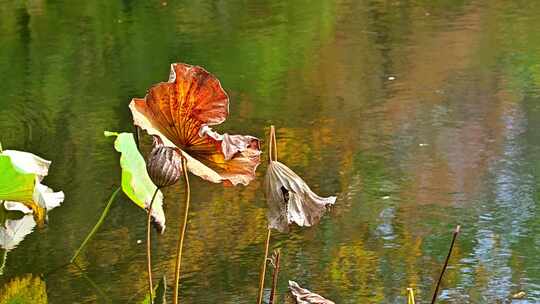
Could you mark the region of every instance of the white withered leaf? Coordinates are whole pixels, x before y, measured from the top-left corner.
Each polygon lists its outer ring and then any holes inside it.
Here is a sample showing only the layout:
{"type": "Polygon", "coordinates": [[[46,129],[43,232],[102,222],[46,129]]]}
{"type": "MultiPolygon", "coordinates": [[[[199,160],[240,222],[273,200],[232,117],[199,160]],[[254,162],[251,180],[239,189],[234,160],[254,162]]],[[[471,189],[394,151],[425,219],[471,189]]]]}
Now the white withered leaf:
{"type": "Polygon", "coordinates": [[[282,232],[288,231],[289,224],[295,223],[299,226],[311,226],[318,223],[320,219],[326,210],[327,206],[335,204],[336,196],[325,197],[321,197],[314,193],[304,181],[295,173],[285,165],[277,161],[270,161],[265,179],[265,192],[266,198],[269,208],[268,215],[269,227],[282,232]]]}
{"type": "Polygon", "coordinates": [[[334,302],[308,290],[301,287],[294,281],[289,281],[289,289],[291,293],[295,299],[297,304],[335,304],[334,302]]]}

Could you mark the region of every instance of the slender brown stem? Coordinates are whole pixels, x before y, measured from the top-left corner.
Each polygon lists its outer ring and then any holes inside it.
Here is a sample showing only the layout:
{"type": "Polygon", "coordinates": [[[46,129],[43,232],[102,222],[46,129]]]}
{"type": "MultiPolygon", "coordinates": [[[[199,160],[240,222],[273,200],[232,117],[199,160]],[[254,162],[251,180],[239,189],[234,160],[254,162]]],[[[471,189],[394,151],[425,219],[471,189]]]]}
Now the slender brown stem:
{"type": "Polygon", "coordinates": [[[175,278],[175,282],[173,303],[178,304],[179,285],[182,254],[185,233],[187,226],[189,209],[190,201],[190,187],[187,169],[187,161],[184,156],[182,159],[182,165],[184,173],[185,185],[185,203],[184,220],[181,229],[181,233],[177,245],[176,259],[175,278]]]}
{"type": "Polygon", "coordinates": [[[272,125],[273,133],[272,131],[273,139],[273,146],[274,156],[274,160],[276,161],[278,160],[278,156],[277,143],[275,131],[274,127],[272,125]]]}
{"type": "Polygon", "coordinates": [[[154,192],[149,206],[147,218],[147,238],[146,242],[147,248],[147,262],[148,282],[150,298],[150,303],[153,304],[154,295],[153,294],[152,270],[151,253],[151,225],[152,209],[154,201],[155,198],[160,188],[156,188],[154,192]]]}
{"type": "MultiPolygon", "coordinates": [[[[264,284],[266,272],[266,265],[268,257],[269,246],[271,235],[271,230],[272,229],[268,228],[266,241],[265,246],[265,251],[263,263],[261,269],[259,286],[258,299],[257,303],[260,304],[262,303],[263,294],[264,288],[264,284]]],[[[273,161],[277,161],[277,146],[275,134],[275,128],[272,124],[270,127],[270,132],[268,148],[269,154],[269,163],[273,161]]]]}
{"type": "Polygon", "coordinates": [[[260,304],[262,303],[264,287],[265,276],[266,272],[266,268],[268,256],[269,246],[271,235],[271,230],[272,229],[268,228],[267,236],[265,246],[265,253],[263,262],[260,275],[260,279],[259,290],[258,299],[257,303],[260,304]]]}
{"type": "Polygon", "coordinates": [[[434,304],[436,300],[438,293],[439,288],[445,271],[447,267],[456,239],[460,231],[460,225],[458,225],[453,233],[453,236],[449,251],[447,256],[443,267],[438,280],[437,283],[433,296],[431,303],[432,304],[434,304]]]}
{"type": "Polygon", "coordinates": [[[135,126],[135,139],[137,148],[140,149],[140,130],[138,126],[135,126]]]}
{"type": "Polygon", "coordinates": [[[269,304],[273,304],[274,302],[277,285],[278,278],[280,266],[280,251],[278,248],[275,252],[274,267],[274,271],[272,283],[272,286],[270,295],[269,304]]]}
{"type": "Polygon", "coordinates": [[[277,145],[275,133],[275,128],[272,124],[270,127],[269,150],[269,162],[272,161],[277,161],[278,157],[277,150],[277,145]]]}
{"type": "Polygon", "coordinates": [[[273,137],[272,135],[274,131],[274,125],[270,126],[270,132],[268,144],[268,158],[269,164],[273,159],[273,137]]]}

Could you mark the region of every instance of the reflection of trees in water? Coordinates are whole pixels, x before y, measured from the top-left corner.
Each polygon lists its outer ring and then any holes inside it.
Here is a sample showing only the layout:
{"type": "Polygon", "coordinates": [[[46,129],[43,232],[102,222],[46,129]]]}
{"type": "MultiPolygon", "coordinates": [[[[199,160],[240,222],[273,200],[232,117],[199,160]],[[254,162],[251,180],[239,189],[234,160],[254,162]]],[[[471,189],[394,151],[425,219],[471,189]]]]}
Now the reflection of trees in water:
{"type": "Polygon", "coordinates": [[[506,105],[505,110],[501,119],[506,127],[504,131],[503,155],[490,164],[489,173],[489,182],[491,190],[487,197],[483,198],[486,202],[483,207],[478,207],[478,217],[477,230],[474,236],[474,246],[469,256],[463,258],[464,265],[461,270],[462,276],[461,287],[451,294],[467,291],[476,296],[476,301],[486,301],[490,302],[504,299],[517,290],[522,290],[525,286],[521,285],[523,272],[520,265],[514,261],[521,258],[523,248],[516,247],[521,238],[525,237],[531,233],[527,224],[530,219],[535,217],[534,188],[534,181],[528,172],[528,166],[524,160],[524,150],[520,143],[520,137],[525,130],[526,124],[523,113],[518,104],[512,103],[506,105]],[[471,285],[479,289],[473,293],[468,289],[471,285]]]}

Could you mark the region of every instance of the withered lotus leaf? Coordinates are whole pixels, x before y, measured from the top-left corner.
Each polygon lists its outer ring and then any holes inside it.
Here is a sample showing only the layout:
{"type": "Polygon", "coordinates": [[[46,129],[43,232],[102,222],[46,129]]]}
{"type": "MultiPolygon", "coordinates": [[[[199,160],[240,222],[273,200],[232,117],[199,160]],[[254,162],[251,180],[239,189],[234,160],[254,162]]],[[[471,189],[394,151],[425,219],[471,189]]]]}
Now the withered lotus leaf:
{"type": "Polygon", "coordinates": [[[277,161],[270,161],[265,179],[265,194],[268,205],[268,215],[269,227],[277,230],[281,232],[287,232],[290,224],[295,223],[299,226],[311,226],[317,224],[325,212],[328,206],[334,204],[336,199],[336,196],[325,197],[321,197],[314,193],[304,181],[293,171],[283,164],[277,161]]]}
{"type": "Polygon", "coordinates": [[[289,281],[289,289],[291,293],[295,299],[297,304],[335,304],[334,302],[308,290],[301,287],[294,281],[289,281]]]}
{"type": "Polygon", "coordinates": [[[242,184],[247,185],[255,176],[255,171],[260,161],[259,139],[251,136],[220,134],[212,130],[209,126],[222,123],[227,118],[229,111],[229,100],[218,79],[201,67],[180,63],[171,64],[171,70],[168,82],[161,82],[151,87],[144,98],[134,98],[129,105],[134,119],[134,124],[145,130],[150,134],[160,137],[165,146],[179,148],[183,156],[186,157],[188,170],[206,180],[216,183],[222,182],[233,185],[242,184]]]}

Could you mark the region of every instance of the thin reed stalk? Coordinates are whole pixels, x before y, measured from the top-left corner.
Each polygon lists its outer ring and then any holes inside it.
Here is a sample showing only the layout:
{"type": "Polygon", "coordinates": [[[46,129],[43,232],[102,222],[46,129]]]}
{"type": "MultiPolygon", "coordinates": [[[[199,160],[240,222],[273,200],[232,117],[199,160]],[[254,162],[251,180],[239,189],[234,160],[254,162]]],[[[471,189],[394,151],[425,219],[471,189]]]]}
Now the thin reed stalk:
{"type": "Polygon", "coordinates": [[[104,221],[109,211],[111,206],[117,195],[121,189],[121,187],[118,187],[111,196],[105,208],[97,222],[92,229],[78,249],[70,260],[70,263],[73,263],[80,254],[87,244],[93,237],[99,228],[100,228],[104,221]]]}
{"type": "Polygon", "coordinates": [[[456,240],[458,233],[459,235],[460,229],[460,225],[458,225],[454,231],[452,240],[447,257],[446,258],[444,265],[442,269],[438,280],[436,286],[431,302],[431,304],[435,303],[437,298],[440,285],[445,271],[448,265],[449,260],[456,240]]]}

